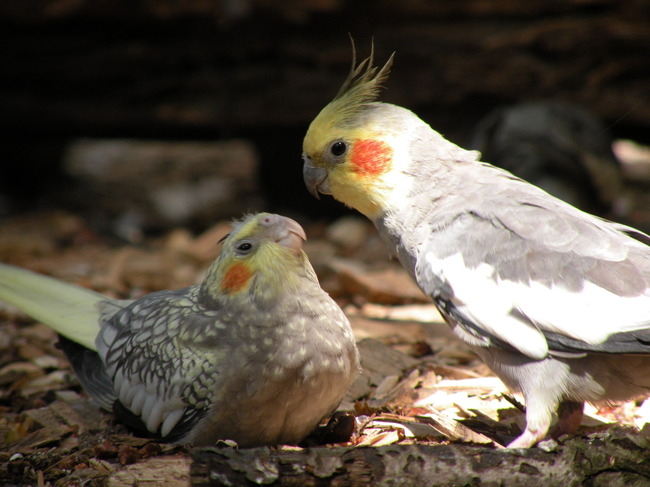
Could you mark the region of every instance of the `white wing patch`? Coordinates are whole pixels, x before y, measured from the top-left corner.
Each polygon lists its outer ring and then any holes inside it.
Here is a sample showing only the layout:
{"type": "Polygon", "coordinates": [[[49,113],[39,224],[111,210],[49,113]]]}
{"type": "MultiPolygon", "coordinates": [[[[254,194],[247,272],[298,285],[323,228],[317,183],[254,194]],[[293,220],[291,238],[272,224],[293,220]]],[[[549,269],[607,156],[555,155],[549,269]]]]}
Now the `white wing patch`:
{"type": "Polygon", "coordinates": [[[113,374],[113,383],[120,402],[135,415],[140,417],[150,432],[157,433],[160,427],[160,434],[163,438],[170,433],[183,417],[187,406],[179,396],[177,388],[172,385],[165,391],[165,397],[161,397],[154,386],[147,387],[135,377],[125,377],[119,365],[116,370],[107,370],[108,374],[113,374]]]}
{"type": "Polygon", "coordinates": [[[541,329],[558,333],[592,345],[602,343],[612,334],[642,329],[650,327],[650,294],[633,297],[621,297],[590,282],[586,282],[580,292],[572,292],[559,286],[549,287],[532,281],[530,285],[524,283],[495,279],[495,268],[485,263],[471,269],[466,266],[460,253],[441,259],[429,252],[425,257],[427,263],[435,274],[449,284],[453,291],[452,302],[459,312],[487,332],[510,344],[523,353],[535,359],[544,358],[548,353],[548,346],[541,329]]]}

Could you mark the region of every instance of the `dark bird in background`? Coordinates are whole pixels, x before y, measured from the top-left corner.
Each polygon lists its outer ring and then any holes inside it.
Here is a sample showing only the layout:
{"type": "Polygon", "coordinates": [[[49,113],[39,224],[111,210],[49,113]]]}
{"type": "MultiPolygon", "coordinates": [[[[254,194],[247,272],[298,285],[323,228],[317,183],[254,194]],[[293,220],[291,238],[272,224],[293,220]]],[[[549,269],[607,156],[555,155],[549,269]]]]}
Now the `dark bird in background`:
{"type": "Polygon", "coordinates": [[[478,123],[469,143],[470,148],[481,152],[483,161],[496,165],[541,188],[553,195],[585,211],[611,217],[621,217],[620,198],[622,186],[622,174],[621,167],[611,148],[612,140],[608,130],[601,121],[577,105],[558,101],[539,101],[500,108],[490,113],[478,123]]]}

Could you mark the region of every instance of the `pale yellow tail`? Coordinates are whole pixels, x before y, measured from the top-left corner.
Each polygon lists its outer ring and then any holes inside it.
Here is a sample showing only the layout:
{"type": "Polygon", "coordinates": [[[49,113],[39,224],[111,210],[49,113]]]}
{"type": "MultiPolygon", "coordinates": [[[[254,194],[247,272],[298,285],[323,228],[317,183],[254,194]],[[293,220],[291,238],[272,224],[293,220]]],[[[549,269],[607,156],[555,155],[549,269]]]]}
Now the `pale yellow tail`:
{"type": "Polygon", "coordinates": [[[49,326],[62,335],[92,350],[96,350],[95,339],[100,329],[98,304],[110,298],[93,291],[46,276],[13,266],[0,263],[0,300],[17,308],[33,318],[49,326]]]}

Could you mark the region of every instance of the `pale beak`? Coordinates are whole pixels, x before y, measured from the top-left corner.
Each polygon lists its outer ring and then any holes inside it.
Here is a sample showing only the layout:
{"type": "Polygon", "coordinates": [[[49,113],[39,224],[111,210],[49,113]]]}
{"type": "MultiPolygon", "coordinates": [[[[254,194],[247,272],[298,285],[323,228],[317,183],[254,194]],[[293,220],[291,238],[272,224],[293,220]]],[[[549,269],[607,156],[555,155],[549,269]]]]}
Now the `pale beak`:
{"type": "Polygon", "coordinates": [[[306,238],[305,230],[294,220],[290,218],[275,214],[265,214],[263,218],[260,220],[260,224],[264,226],[270,227],[270,235],[273,241],[279,245],[293,250],[298,254],[302,249],[302,245],[306,238]]]}

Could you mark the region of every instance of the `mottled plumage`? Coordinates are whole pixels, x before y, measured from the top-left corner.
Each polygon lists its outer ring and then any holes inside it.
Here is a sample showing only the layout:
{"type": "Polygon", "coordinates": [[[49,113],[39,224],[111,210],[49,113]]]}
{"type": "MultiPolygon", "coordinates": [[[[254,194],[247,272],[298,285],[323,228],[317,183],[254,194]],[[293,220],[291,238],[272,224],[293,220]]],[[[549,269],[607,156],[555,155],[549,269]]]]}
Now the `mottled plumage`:
{"type": "Polygon", "coordinates": [[[50,325],[66,337],[61,340],[84,389],[106,409],[111,409],[128,424],[168,440],[208,445],[219,439],[232,439],[242,446],[300,442],[339,403],[358,370],[357,351],[348,320],[332,299],[322,290],[301,245],[306,234],[296,222],[278,215],[258,214],[238,222],[224,243],[221,253],[200,285],[178,290],[156,292],[134,301],[119,301],[13,267],[0,265],[0,297],[50,325]],[[84,309],[85,322],[73,321],[74,326],[65,326],[66,317],[54,323],[48,321],[48,310],[61,307],[84,309]],[[76,343],[76,326],[94,329],[94,344],[76,343]],[[40,291],[26,303],[15,298],[23,292],[31,293],[35,288],[40,291]],[[58,294],[56,304],[48,299],[49,290],[58,294]],[[92,323],[87,320],[93,312],[96,316],[92,323]]]}
{"type": "Polygon", "coordinates": [[[413,113],[401,107],[365,100],[356,123],[332,124],[331,108],[325,108],[313,121],[304,139],[304,179],[311,193],[327,193],[362,212],[374,222],[384,240],[426,294],[432,298],[457,336],[466,342],[509,387],[524,394],[527,407],[527,430],[509,446],[530,447],[548,435],[552,412],[562,403],[560,427],[569,429],[577,425],[583,400],[598,403],[631,399],[650,394],[650,238],[633,229],[589,215],[499,168],[480,162],[480,153],[465,150],[447,141],[413,113]],[[375,151],[358,151],[372,143],[375,151]]]}

